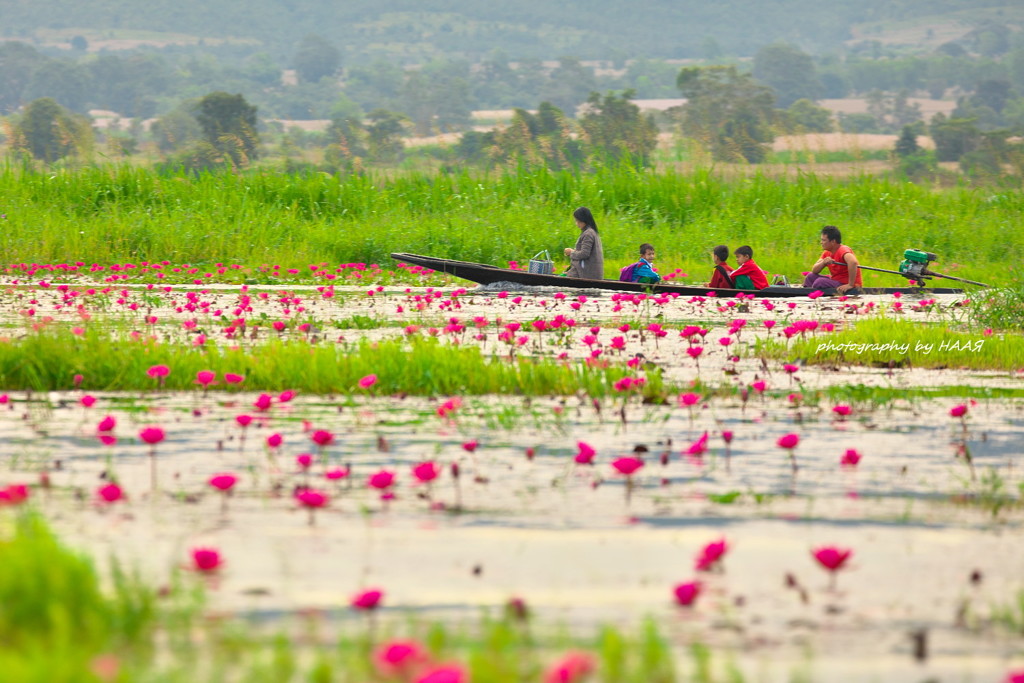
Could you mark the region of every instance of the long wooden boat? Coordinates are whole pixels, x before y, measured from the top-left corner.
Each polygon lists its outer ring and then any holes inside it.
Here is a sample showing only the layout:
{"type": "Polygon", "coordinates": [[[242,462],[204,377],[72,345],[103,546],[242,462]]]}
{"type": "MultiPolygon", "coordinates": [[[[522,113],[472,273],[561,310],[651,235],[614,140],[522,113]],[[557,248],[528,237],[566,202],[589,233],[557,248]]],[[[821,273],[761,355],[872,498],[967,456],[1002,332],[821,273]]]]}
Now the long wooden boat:
{"type": "MultiPolygon", "coordinates": [[[[761,298],[806,297],[816,290],[808,288],[789,286],[772,286],[759,290],[742,290],[667,283],[649,284],[632,283],[616,280],[571,278],[558,275],[539,274],[476,263],[405,253],[392,253],[390,257],[396,260],[447,274],[484,285],[505,282],[519,285],[553,287],[561,289],[599,289],[626,292],[672,293],[687,296],[704,296],[735,297],[739,292],[761,298]]],[[[861,288],[849,291],[847,295],[871,295],[900,293],[909,295],[964,294],[962,289],[927,287],[904,287],[900,288],[861,288]]],[[[834,289],[821,290],[825,296],[838,295],[834,289]]]]}

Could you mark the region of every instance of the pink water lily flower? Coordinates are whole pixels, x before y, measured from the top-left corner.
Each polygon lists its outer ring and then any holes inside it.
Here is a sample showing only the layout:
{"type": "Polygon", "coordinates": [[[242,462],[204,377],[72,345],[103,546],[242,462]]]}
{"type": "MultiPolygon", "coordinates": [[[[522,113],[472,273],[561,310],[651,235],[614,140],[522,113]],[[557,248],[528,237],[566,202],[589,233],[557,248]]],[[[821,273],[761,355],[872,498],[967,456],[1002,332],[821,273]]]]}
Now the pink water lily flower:
{"type": "Polygon", "coordinates": [[[840,463],[842,467],[856,467],[860,461],[862,456],[856,449],[847,449],[841,458],[840,463]]]}
{"type": "Polygon", "coordinates": [[[202,385],[204,389],[216,383],[216,374],[214,371],[206,370],[197,371],[196,379],[196,383],[202,385]]]}
{"type": "Polygon", "coordinates": [[[311,435],[311,440],[318,446],[325,447],[333,443],[334,439],[334,434],[327,430],[316,430],[311,435]]]}
{"type": "Polygon", "coordinates": [[[853,551],[850,549],[844,549],[834,546],[824,546],[812,551],[813,556],[821,566],[830,572],[836,572],[843,568],[853,551]]]}
{"type": "Polygon", "coordinates": [[[963,418],[968,412],[968,406],[964,404],[960,404],[955,406],[950,409],[949,413],[951,417],[959,418],[963,418]]]}
{"type": "Polygon", "coordinates": [[[209,483],[210,486],[221,491],[227,491],[233,488],[238,481],[238,477],[231,473],[219,473],[221,474],[216,474],[210,478],[209,483]]]}
{"type": "Polygon", "coordinates": [[[832,412],[841,417],[845,417],[849,416],[852,412],[852,408],[848,405],[843,404],[839,404],[832,408],[832,412]]]}
{"type": "Polygon", "coordinates": [[[330,499],[325,492],[313,489],[303,489],[296,494],[295,499],[303,506],[309,508],[319,508],[324,507],[329,503],[330,499]]]}
{"type": "Polygon", "coordinates": [[[372,610],[377,608],[381,604],[384,594],[382,590],[378,589],[368,589],[359,592],[352,597],[349,604],[354,608],[360,610],[372,610]]]}
{"type": "Polygon", "coordinates": [[[358,382],[359,386],[364,389],[368,389],[378,382],[378,378],[376,374],[371,374],[361,378],[358,382]]]}
{"type": "Polygon", "coordinates": [[[695,581],[694,582],[682,583],[676,585],[673,590],[674,595],[677,603],[682,606],[688,607],[693,605],[702,590],[702,583],[695,581]]]}
{"type": "Polygon", "coordinates": [[[468,683],[470,679],[467,671],[462,665],[455,663],[448,663],[435,666],[429,668],[414,679],[414,683],[468,683]]]}
{"type": "Polygon", "coordinates": [[[204,573],[215,572],[222,566],[224,562],[218,550],[212,548],[198,547],[191,550],[191,555],[193,563],[193,569],[204,573]]]}
{"type": "Polygon", "coordinates": [[[697,571],[709,571],[719,564],[726,553],[729,547],[725,539],[721,538],[719,540],[709,543],[705,546],[697,557],[695,563],[697,571]]]}
{"type": "Polygon", "coordinates": [[[614,469],[627,477],[632,475],[644,466],[644,461],[641,459],[633,457],[622,457],[615,460],[611,463],[614,469]]]}
{"type": "Polygon", "coordinates": [[[385,469],[383,469],[370,476],[367,483],[370,487],[383,490],[393,486],[395,482],[395,473],[385,469]]]}
{"type": "Polygon", "coordinates": [[[98,423],[97,427],[97,431],[102,433],[106,432],[110,432],[114,430],[116,426],[116,419],[112,416],[106,416],[98,423]]]}
{"type": "Polygon", "coordinates": [[[150,367],[147,371],[148,375],[153,378],[162,378],[168,376],[170,371],[169,367],[165,365],[155,365],[150,367]]]}
{"type": "Polygon", "coordinates": [[[596,456],[596,451],[587,443],[581,441],[577,443],[578,451],[573,461],[578,464],[592,464],[595,456],[596,456]]]}
{"type": "Polygon", "coordinates": [[[421,483],[429,483],[439,476],[441,469],[434,461],[426,461],[413,466],[412,471],[415,478],[421,483]]]}
{"type": "Polygon", "coordinates": [[[544,683],[580,683],[584,678],[593,673],[596,667],[596,658],[591,653],[574,651],[567,653],[548,668],[544,675],[544,683]]]}
{"type": "Polygon", "coordinates": [[[793,449],[798,446],[800,439],[799,435],[794,433],[790,433],[784,435],[777,440],[777,444],[780,448],[789,449],[793,449]]]}
{"type": "Polygon", "coordinates": [[[165,433],[163,429],[159,427],[152,426],[143,428],[139,433],[139,438],[144,442],[151,445],[155,445],[161,442],[165,439],[165,433]]]}
{"type": "Polygon", "coordinates": [[[122,500],[124,496],[123,491],[116,483],[109,483],[98,488],[96,492],[99,500],[104,503],[109,504],[122,500]]]}
{"type": "Polygon", "coordinates": [[[413,640],[393,640],[380,645],[374,650],[373,659],[374,666],[379,674],[387,677],[406,676],[413,670],[429,660],[429,653],[423,645],[413,640]]]}

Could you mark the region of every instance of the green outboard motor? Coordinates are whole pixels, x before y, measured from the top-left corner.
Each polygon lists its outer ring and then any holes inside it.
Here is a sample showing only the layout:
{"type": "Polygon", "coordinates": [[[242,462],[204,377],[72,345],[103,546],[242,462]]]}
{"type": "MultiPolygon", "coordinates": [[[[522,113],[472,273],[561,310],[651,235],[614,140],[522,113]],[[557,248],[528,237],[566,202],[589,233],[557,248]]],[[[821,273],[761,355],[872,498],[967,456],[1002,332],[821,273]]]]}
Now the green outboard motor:
{"type": "Polygon", "coordinates": [[[928,268],[928,264],[937,260],[937,255],[933,253],[917,249],[907,249],[904,253],[904,259],[899,268],[899,273],[910,279],[922,280],[926,277],[934,275],[928,268]]]}

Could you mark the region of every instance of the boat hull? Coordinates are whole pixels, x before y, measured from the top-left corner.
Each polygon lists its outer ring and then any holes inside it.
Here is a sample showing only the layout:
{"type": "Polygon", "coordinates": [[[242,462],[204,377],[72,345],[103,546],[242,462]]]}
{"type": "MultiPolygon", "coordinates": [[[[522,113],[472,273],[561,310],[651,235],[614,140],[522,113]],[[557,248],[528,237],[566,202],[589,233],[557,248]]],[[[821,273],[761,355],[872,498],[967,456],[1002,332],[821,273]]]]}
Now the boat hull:
{"type": "MultiPolygon", "coordinates": [[[[599,289],[623,292],[701,296],[733,297],[741,293],[759,298],[791,298],[805,297],[817,290],[802,287],[772,286],[759,290],[742,290],[667,283],[647,284],[624,282],[617,280],[597,280],[533,273],[483,264],[404,253],[392,253],[390,257],[396,260],[447,274],[483,285],[505,282],[521,285],[551,287],[562,289],[599,289]]],[[[963,294],[963,289],[923,287],[904,287],[900,288],[861,288],[849,291],[848,295],[880,295],[897,293],[926,295],[939,294],[963,294]]],[[[834,289],[819,290],[826,296],[838,295],[834,289]]]]}

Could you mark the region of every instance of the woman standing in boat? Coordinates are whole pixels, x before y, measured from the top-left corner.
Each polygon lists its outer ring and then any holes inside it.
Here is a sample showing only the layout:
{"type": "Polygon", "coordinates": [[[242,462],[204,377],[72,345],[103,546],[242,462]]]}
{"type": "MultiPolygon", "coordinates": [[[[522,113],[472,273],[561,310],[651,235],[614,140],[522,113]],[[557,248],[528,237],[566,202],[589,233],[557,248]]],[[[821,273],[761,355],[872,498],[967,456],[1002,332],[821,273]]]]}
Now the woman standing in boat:
{"type": "Polygon", "coordinates": [[[603,252],[600,238],[594,217],[589,209],[585,207],[579,207],[573,212],[573,216],[581,232],[574,248],[564,248],[564,255],[570,259],[571,265],[565,276],[576,278],[593,279],[603,279],[603,252]]]}

